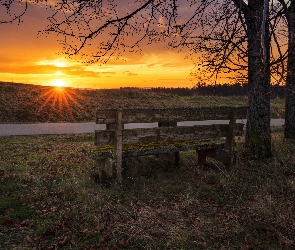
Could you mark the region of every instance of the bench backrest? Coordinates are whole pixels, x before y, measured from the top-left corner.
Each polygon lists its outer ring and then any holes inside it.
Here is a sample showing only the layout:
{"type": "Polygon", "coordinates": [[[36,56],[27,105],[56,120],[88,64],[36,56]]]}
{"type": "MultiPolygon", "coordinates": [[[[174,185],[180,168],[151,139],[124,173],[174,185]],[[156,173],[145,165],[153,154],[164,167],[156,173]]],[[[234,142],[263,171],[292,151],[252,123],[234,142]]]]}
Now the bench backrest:
{"type": "Polygon", "coordinates": [[[96,115],[96,124],[116,124],[117,120],[118,112],[121,112],[121,124],[132,123],[140,123],[163,122],[172,122],[191,121],[214,120],[230,120],[234,115],[236,119],[241,119],[246,118],[247,107],[243,106],[239,106],[233,107],[223,106],[225,107],[208,107],[186,108],[146,108],[122,109],[118,110],[114,109],[101,109],[97,110],[96,115]]]}
{"type": "Polygon", "coordinates": [[[236,125],[236,119],[246,119],[247,107],[241,106],[235,107],[210,107],[188,108],[171,108],[153,109],[149,108],[131,109],[98,109],[96,115],[96,124],[107,124],[107,130],[100,130],[95,133],[95,146],[115,144],[130,144],[147,143],[156,142],[154,143],[177,141],[201,139],[207,139],[221,137],[227,137],[227,146],[231,148],[235,135],[240,135],[243,125],[236,125]],[[229,124],[222,124],[195,126],[177,126],[177,122],[186,121],[201,121],[204,120],[229,120],[229,124]],[[159,127],[154,128],[123,129],[125,123],[149,123],[158,121],[159,127]]]}

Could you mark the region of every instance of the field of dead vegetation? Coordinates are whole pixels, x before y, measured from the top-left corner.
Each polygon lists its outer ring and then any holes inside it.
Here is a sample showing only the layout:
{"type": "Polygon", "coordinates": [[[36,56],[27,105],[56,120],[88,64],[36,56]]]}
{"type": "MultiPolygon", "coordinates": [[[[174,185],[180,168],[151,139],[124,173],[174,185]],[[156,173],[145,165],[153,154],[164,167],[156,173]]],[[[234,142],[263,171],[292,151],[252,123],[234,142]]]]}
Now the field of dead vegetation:
{"type": "Polygon", "coordinates": [[[282,136],[282,129],[273,130],[273,158],[257,162],[248,158],[239,144],[237,163],[229,173],[221,163],[208,159],[207,169],[200,169],[196,164],[196,152],[182,152],[180,166],[176,168],[169,166],[161,159],[153,157],[127,158],[122,190],[118,187],[102,188],[96,180],[97,169],[93,168],[93,162],[81,154],[81,148],[93,146],[94,134],[72,135],[24,136],[0,137],[0,249],[135,249],[238,249],[242,250],[259,249],[295,249],[295,150],[294,143],[285,141],[282,136]]]}
{"type": "MultiPolygon", "coordinates": [[[[95,111],[97,108],[158,107],[186,107],[209,106],[238,105],[247,105],[247,98],[243,97],[191,96],[186,97],[182,96],[149,92],[139,89],[127,89],[105,90],[85,89],[65,88],[61,89],[53,87],[49,87],[25,84],[8,83],[0,82],[0,123],[28,123],[61,122],[87,122],[95,120],[95,111]]],[[[276,99],[272,101],[272,118],[282,118],[284,110],[284,102],[280,99],[276,99]]]]}

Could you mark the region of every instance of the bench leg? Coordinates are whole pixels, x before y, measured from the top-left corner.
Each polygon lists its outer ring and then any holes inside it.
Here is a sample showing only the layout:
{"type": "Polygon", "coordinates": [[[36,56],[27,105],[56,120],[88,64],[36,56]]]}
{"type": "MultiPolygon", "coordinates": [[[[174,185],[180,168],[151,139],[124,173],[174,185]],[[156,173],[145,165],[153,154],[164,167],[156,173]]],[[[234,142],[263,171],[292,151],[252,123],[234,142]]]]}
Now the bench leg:
{"type": "Polygon", "coordinates": [[[168,164],[175,166],[179,166],[180,156],[179,152],[175,152],[173,153],[169,153],[161,154],[157,155],[157,157],[168,162],[168,164]]]}
{"type": "Polygon", "coordinates": [[[115,176],[114,160],[112,159],[98,159],[94,161],[95,167],[96,168],[98,169],[99,175],[99,179],[100,183],[104,183],[106,182],[108,177],[114,178],[115,176]]]}
{"type": "Polygon", "coordinates": [[[206,161],[206,157],[210,157],[219,161],[223,163],[228,171],[229,171],[231,167],[235,162],[236,156],[234,151],[230,152],[226,151],[228,150],[220,149],[216,149],[212,150],[203,150],[197,151],[198,155],[198,165],[203,166],[205,165],[206,161]]]}
{"type": "Polygon", "coordinates": [[[105,163],[105,159],[98,159],[94,161],[94,166],[97,170],[98,168],[99,177],[99,181],[100,183],[104,183],[105,182],[107,178],[106,179],[106,174],[104,168],[105,163]]]}
{"type": "Polygon", "coordinates": [[[174,155],[175,162],[175,166],[179,166],[180,156],[180,152],[175,152],[174,155]]]}
{"type": "Polygon", "coordinates": [[[221,162],[225,165],[227,170],[229,171],[231,166],[233,165],[234,157],[234,151],[230,152],[224,149],[218,149],[216,150],[211,152],[211,154],[207,155],[221,162]]]}
{"type": "Polygon", "coordinates": [[[206,152],[203,150],[199,150],[201,151],[197,151],[198,157],[198,166],[205,166],[206,160],[206,152]]]}
{"type": "Polygon", "coordinates": [[[228,161],[224,162],[223,162],[226,168],[226,169],[228,172],[231,171],[232,166],[236,164],[237,156],[237,152],[233,150],[232,151],[228,157],[229,158],[228,161]]]}

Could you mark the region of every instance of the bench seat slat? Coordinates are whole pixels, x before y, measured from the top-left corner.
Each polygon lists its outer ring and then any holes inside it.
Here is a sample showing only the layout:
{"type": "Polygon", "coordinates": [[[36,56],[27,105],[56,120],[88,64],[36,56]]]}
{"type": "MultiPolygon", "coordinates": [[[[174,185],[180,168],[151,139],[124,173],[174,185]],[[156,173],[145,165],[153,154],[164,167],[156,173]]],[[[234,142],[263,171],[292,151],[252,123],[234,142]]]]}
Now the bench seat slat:
{"type": "MultiPolygon", "coordinates": [[[[150,143],[152,142],[157,143],[166,142],[181,141],[186,140],[211,138],[222,137],[226,136],[226,131],[229,125],[221,124],[223,125],[202,126],[180,127],[167,127],[151,128],[131,129],[123,130],[123,144],[131,144],[150,143]]],[[[114,136],[115,131],[111,130],[107,130],[103,131],[96,131],[95,136],[95,146],[114,144],[115,137],[114,136]]]]}
{"type": "MultiPolygon", "coordinates": [[[[211,140],[205,139],[207,140],[191,140],[174,142],[152,143],[141,144],[131,145],[123,145],[123,149],[122,156],[123,158],[130,157],[140,156],[161,154],[178,152],[180,151],[195,150],[216,149],[220,149],[224,147],[225,141],[221,138],[217,139],[211,140]]],[[[114,145],[109,145],[107,146],[98,147],[88,150],[84,150],[83,153],[87,155],[94,160],[100,159],[113,158],[113,153],[114,145]]]]}
{"type": "MultiPolygon", "coordinates": [[[[207,120],[225,120],[230,119],[230,115],[232,111],[234,111],[237,119],[241,119],[245,118],[247,110],[245,106],[227,107],[222,107],[208,107],[186,108],[152,108],[130,109],[122,109],[122,123],[141,123],[164,122],[196,121],[207,120]]],[[[112,124],[116,122],[116,109],[99,109],[96,113],[96,124],[112,124]]]]}

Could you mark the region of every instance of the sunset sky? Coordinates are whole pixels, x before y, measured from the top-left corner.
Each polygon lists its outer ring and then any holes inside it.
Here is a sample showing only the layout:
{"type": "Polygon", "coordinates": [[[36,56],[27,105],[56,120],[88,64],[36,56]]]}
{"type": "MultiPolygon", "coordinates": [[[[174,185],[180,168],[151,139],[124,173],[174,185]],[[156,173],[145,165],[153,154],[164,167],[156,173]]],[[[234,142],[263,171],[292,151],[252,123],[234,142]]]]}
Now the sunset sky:
{"type": "MultiPolygon", "coordinates": [[[[37,36],[38,32],[46,27],[47,23],[46,17],[50,15],[50,10],[46,10],[44,6],[35,6],[29,5],[27,13],[22,18],[22,23],[15,22],[6,24],[0,24],[0,32],[1,36],[0,43],[0,81],[51,85],[63,84],[70,87],[89,88],[107,88],[130,87],[192,87],[195,80],[190,74],[194,67],[194,62],[190,59],[185,59],[188,52],[179,53],[165,48],[165,44],[159,44],[146,47],[142,47],[142,53],[130,53],[125,55],[125,58],[113,59],[105,65],[93,64],[95,65],[86,65],[78,61],[67,58],[61,54],[62,50],[62,46],[58,41],[59,38],[54,34],[37,36]]],[[[0,16],[3,16],[3,10],[4,9],[0,9],[0,16]]]]}

